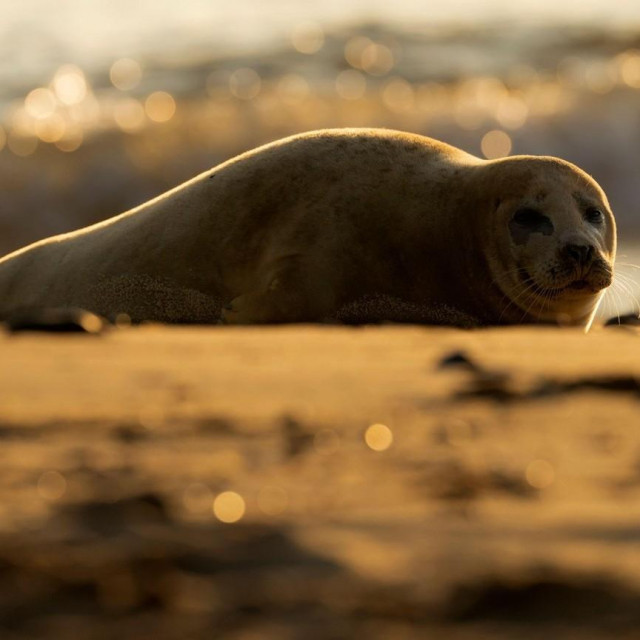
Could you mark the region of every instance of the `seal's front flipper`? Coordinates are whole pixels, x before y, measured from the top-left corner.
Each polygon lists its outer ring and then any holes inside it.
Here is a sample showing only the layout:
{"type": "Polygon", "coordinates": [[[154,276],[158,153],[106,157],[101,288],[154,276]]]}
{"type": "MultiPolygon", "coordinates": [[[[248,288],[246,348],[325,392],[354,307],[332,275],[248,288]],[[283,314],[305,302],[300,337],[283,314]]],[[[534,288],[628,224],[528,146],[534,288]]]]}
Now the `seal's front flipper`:
{"type": "Polygon", "coordinates": [[[335,304],[333,290],[317,270],[312,269],[298,256],[285,256],[273,262],[271,268],[266,271],[270,275],[264,279],[266,286],[234,298],[223,310],[221,316],[221,323],[233,325],[287,323],[300,322],[318,322],[329,316],[335,304]]]}
{"type": "Polygon", "coordinates": [[[269,314],[264,313],[267,302],[259,292],[255,292],[239,296],[235,298],[222,310],[221,317],[221,324],[226,325],[236,325],[259,324],[265,322],[264,318],[269,314]]]}

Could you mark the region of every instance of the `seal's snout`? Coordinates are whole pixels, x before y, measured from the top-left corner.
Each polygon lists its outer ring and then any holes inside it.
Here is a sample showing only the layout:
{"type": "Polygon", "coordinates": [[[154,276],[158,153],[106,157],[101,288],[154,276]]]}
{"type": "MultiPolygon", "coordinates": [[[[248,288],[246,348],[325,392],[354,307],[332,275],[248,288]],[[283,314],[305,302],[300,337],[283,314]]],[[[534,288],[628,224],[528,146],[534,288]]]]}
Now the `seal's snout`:
{"type": "Polygon", "coordinates": [[[584,245],[569,243],[564,246],[562,251],[563,257],[574,266],[581,270],[588,268],[592,263],[595,251],[593,245],[584,245]]]}

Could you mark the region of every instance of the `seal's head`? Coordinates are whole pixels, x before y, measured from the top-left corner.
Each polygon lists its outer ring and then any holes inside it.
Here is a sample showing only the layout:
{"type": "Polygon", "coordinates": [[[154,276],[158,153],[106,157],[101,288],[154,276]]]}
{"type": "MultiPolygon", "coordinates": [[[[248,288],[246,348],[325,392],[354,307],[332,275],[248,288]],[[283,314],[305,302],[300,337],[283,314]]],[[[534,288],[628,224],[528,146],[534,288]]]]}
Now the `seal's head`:
{"type": "Polygon", "coordinates": [[[495,282],[506,298],[505,313],[513,320],[519,313],[523,322],[533,320],[589,325],[604,291],[612,282],[616,243],[615,221],[604,192],[594,180],[579,168],[565,161],[548,157],[516,156],[487,164],[492,178],[493,239],[488,239],[491,249],[488,253],[489,267],[495,282]]]}

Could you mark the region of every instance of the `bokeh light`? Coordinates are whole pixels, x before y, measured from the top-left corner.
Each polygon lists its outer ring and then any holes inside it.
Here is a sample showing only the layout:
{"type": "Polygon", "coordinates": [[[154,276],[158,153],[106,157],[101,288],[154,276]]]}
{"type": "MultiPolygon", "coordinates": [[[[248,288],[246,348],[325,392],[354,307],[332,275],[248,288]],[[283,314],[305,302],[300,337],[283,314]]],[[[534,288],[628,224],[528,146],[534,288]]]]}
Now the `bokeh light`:
{"type": "Polygon", "coordinates": [[[154,122],[161,123],[167,122],[173,118],[176,112],[176,102],[172,95],[167,92],[161,91],[155,91],[146,98],[144,107],[147,117],[154,122]]]}
{"type": "Polygon", "coordinates": [[[37,483],[37,491],[41,498],[51,502],[59,500],[66,493],[67,487],[67,482],[64,476],[57,471],[47,471],[41,474],[37,483]]]}
{"type": "Polygon", "coordinates": [[[143,105],[137,100],[133,98],[126,98],[117,102],[114,108],[113,116],[116,123],[121,130],[128,133],[134,133],[140,130],[144,125],[146,117],[143,105]]]}
{"type": "Polygon", "coordinates": [[[548,461],[542,459],[538,459],[531,462],[526,469],[525,476],[528,483],[534,488],[542,490],[550,486],[555,480],[555,476],[556,476],[554,468],[548,461]]]}
{"type": "Polygon", "coordinates": [[[296,74],[288,74],[280,78],[277,84],[277,90],[278,94],[283,101],[288,104],[294,106],[306,99],[310,95],[311,91],[309,83],[303,76],[296,74]]]}
{"type": "Polygon", "coordinates": [[[636,50],[628,50],[617,56],[616,61],[619,71],[620,77],[623,83],[634,89],[640,89],[640,51],[636,50]]]}
{"type": "Polygon", "coordinates": [[[87,82],[83,71],[78,67],[74,65],[63,65],[58,70],[53,78],[52,85],[55,94],[60,102],[69,106],[81,103],[87,95],[87,82]]]}
{"type": "Polygon", "coordinates": [[[26,157],[31,155],[36,151],[38,144],[38,139],[31,135],[27,135],[12,129],[7,137],[7,148],[15,155],[21,157],[26,157]]]}
{"type": "Polygon", "coordinates": [[[42,87],[32,90],[25,99],[24,105],[26,113],[33,118],[45,118],[53,114],[57,105],[57,101],[53,92],[47,88],[42,87]]]}
{"type": "Polygon", "coordinates": [[[62,139],[66,130],[66,124],[64,119],[58,114],[53,114],[52,116],[46,119],[36,121],[35,126],[34,124],[35,133],[40,140],[47,143],[54,143],[62,139]]]}
{"type": "Polygon", "coordinates": [[[289,499],[286,491],[280,487],[276,486],[266,486],[261,488],[257,495],[257,503],[260,510],[267,515],[273,517],[282,514],[287,508],[289,504],[289,499]]]}
{"type": "Polygon", "coordinates": [[[505,157],[509,155],[512,149],[512,142],[510,137],[506,132],[499,130],[491,130],[482,137],[481,144],[481,149],[484,156],[488,159],[495,159],[505,157]]]}
{"type": "Polygon", "coordinates": [[[218,495],[215,499],[213,505],[213,511],[215,515],[221,522],[228,523],[234,523],[240,520],[244,516],[246,508],[244,499],[238,493],[231,491],[227,491],[218,495]]]}
{"type": "Polygon", "coordinates": [[[258,73],[253,69],[245,67],[236,70],[232,73],[229,79],[229,88],[232,94],[237,98],[243,100],[251,100],[259,94],[261,89],[261,79],[258,73]]]}
{"type": "Polygon", "coordinates": [[[363,36],[355,36],[347,41],[344,48],[344,57],[348,64],[357,69],[363,69],[363,56],[368,47],[374,44],[370,38],[363,36]]]}
{"type": "Polygon", "coordinates": [[[365,433],[364,439],[368,447],[375,451],[380,452],[387,450],[393,444],[393,433],[389,427],[380,423],[375,423],[368,427],[365,433]]]}
{"type": "Polygon", "coordinates": [[[292,31],[291,36],[291,41],[293,46],[298,52],[306,54],[312,54],[316,53],[323,47],[325,40],[324,31],[321,25],[315,22],[307,21],[296,25],[292,31]]]}
{"type": "Polygon", "coordinates": [[[140,83],[142,76],[142,67],[140,63],[133,59],[129,58],[121,58],[113,63],[110,69],[109,74],[110,79],[113,86],[122,91],[127,91],[133,89],[140,83]]]}
{"type": "Polygon", "coordinates": [[[84,134],[82,128],[76,125],[77,126],[67,126],[63,137],[59,140],[55,142],[56,147],[61,151],[68,153],[74,152],[80,148],[84,140],[84,134]]]}
{"type": "Polygon", "coordinates": [[[495,117],[498,123],[503,127],[512,130],[520,129],[525,124],[529,114],[529,110],[527,105],[523,98],[514,95],[504,96],[497,106],[495,117]]]}
{"type": "Polygon", "coordinates": [[[379,43],[372,42],[365,47],[360,56],[360,67],[369,74],[377,76],[383,76],[390,72],[393,67],[395,62],[393,53],[389,47],[379,43]]]}

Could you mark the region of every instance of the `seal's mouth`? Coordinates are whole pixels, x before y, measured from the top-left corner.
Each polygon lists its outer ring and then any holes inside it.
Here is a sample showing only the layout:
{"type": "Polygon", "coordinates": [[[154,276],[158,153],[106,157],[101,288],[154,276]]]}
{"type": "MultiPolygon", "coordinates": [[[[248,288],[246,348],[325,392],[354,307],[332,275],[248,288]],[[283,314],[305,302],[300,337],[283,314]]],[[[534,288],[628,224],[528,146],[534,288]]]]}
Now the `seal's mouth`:
{"type": "Polygon", "coordinates": [[[610,284],[610,279],[607,283],[601,277],[578,277],[560,286],[554,287],[540,285],[526,269],[520,268],[518,272],[522,283],[526,285],[530,291],[538,295],[547,299],[556,299],[572,292],[578,292],[588,295],[593,295],[603,289],[610,284]]]}

